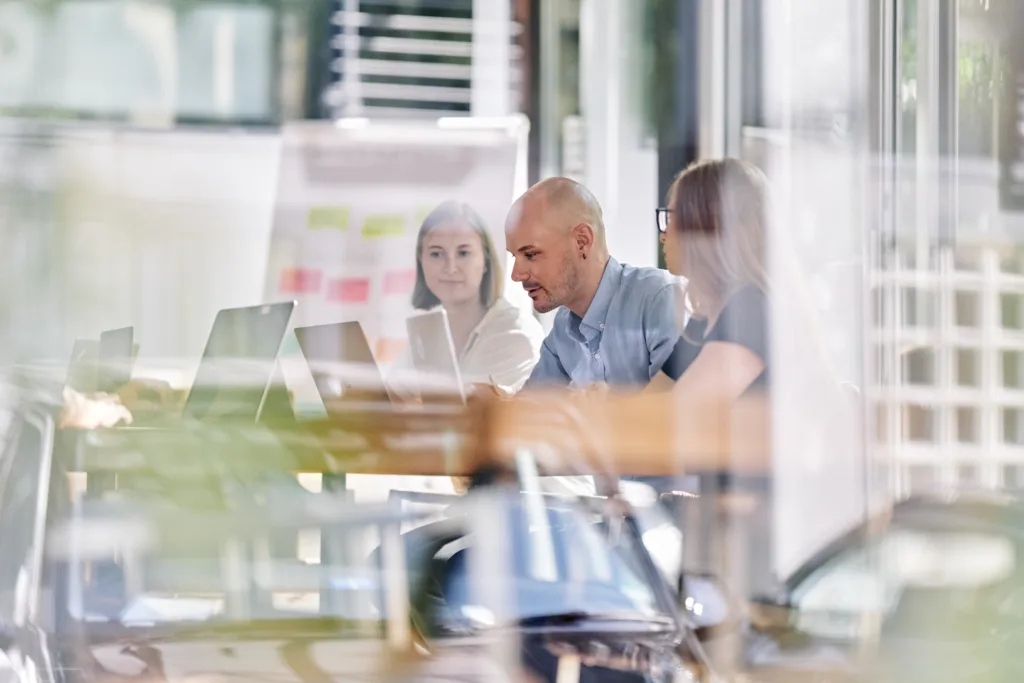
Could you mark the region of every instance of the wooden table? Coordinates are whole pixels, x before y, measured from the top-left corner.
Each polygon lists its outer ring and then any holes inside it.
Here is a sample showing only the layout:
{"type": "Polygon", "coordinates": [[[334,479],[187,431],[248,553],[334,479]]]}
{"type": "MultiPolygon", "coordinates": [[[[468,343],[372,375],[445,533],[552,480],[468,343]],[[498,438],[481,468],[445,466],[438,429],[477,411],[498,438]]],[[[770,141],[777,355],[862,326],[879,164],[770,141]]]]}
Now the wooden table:
{"type": "Polygon", "coordinates": [[[74,442],[74,469],[97,472],[154,467],[162,470],[204,468],[219,460],[222,466],[283,468],[303,472],[415,475],[470,476],[486,468],[514,468],[517,452],[534,456],[543,475],[592,473],[612,475],[667,476],[695,472],[727,472],[737,474],[767,474],[770,470],[770,413],[765,398],[753,397],[730,404],[696,404],[677,401],[662,395],[624,397],[611,395],[567,402],[565,394],[533,394],[529,399],[475,401],[466,406],[428,406],[415,410],[383,405],[361,405],[320,420],[281,423],[183,422],[150,429],[110,429],[84,433],[66,429],[63,440],[74,442]]]}

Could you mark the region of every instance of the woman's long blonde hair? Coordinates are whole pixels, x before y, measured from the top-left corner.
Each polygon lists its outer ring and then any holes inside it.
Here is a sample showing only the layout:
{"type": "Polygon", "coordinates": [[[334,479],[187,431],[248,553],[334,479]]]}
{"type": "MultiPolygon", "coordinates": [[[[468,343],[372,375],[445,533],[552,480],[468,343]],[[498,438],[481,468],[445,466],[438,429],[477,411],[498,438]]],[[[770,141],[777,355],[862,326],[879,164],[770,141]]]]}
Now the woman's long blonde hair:
{"type": "Polygon", "coordinates": [[[785,307],[772,306],[768,334],[787,330],[787,344],[799,348],[800,370],[809,384],[816,387],[814,395],[822,399],[841,384],[823,340],[817,314],[793,251],[784,235],[770,233],[772,212],[768,179],[757,166],[737,158],[722,158],[695,162],[680,173],[669,190],[669,199],[674,211],[672,225],[681,238],[682,266],[689,281],[688,302],[691,314],[698,318],[717,316],[733,294],[744,287],[753,286],[763,291],[771,303],[781,298],[785,307]]]}
{"type": "Polygon", "coordinates": [[[681,238],[681,254],[684,273],[690,283],[688,299],[693,313],[699,317],[714,316],[737,290],[752,285],[767,293],[769,288],[768,267],[767,221],[769,215],[767,181],[763,173],[753,164],[734,158],[698,161],[685,169],[677,176],[669,191],[669,203],[673,210],[673,228],[681,238]]]}

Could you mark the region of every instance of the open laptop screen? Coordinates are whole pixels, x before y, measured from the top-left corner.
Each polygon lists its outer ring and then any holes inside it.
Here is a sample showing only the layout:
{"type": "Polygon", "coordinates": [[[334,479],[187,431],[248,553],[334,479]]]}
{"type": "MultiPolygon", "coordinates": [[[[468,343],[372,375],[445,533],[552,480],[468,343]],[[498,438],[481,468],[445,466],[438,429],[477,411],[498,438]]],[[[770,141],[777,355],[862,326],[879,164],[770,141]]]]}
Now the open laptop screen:
{"type": "Polygon", "coordinates": [[[278,353],[296,302],[280,303],[222,310],[218,313],[183,411],[184,416],[190,418],[227,417],[257,420],[269,385],[274,375],[278,353]]]}
{"type": "Polygon", "coordinates": [[[445,309],[440,308],[429,312],[413,315],[407,319],[407,328],[413,363],[420,376],[421,394],[435,400],[455,399],[465,401],[465,392],[445,309]]]}
{"type": "Polygon", "coordinates": [[[129,326],[105,331],[100,336],[98,353],[99,359],[97,382],[98,391],[115,393],[131,380],[133,360],[134,328],[129,326]]]}
{"type": "Polygon", "coordinates": [[[319,394],[325,405],[338,398],[349,398],[387,401],[389,398],[383,376],[376,362],[361,324],[355,321],[296,328],[295,332],[299,345],[308,364],[319,394]]]}

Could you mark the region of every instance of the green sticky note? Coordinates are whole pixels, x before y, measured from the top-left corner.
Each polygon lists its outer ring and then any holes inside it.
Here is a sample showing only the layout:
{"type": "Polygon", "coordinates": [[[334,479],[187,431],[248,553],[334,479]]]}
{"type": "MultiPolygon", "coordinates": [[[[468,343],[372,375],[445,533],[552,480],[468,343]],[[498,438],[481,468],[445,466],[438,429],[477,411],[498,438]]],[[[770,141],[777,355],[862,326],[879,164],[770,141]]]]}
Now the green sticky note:
{"type": "Polygon", "coordinates": [[[368,216],[363,223],[361,233],[364,238],[385,238],[402,236],[405,231],[405,216],[401,214],[377,214],[368,216]]]}
{"type": "Polygon", "coordinates": [[[346,206],[320,206],[310,208],[307,217],[307,228],[311,230],[331,229],[343,231],[348,229],[350,218],[350,209],[346,206]]]}

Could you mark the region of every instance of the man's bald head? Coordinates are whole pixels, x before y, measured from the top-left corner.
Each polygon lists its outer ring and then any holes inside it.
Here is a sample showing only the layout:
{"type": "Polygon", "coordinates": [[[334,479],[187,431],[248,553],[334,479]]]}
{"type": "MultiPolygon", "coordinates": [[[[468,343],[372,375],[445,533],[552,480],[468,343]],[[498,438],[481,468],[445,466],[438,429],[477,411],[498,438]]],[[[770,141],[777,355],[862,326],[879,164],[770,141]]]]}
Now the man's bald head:
{"type": "Polygon", "coordinates": [[[596,198],[586,187],[571,179],[564,177],[553,177],[541,181],[530,188],[514,203],[508,217],[506,228],[525,217],[544,217],[538,222],[548,229],[559,232],[567,232],[580,224],[590,225],[594,233],[596,245],[604,250],[606,244],[602,210],[596,198]]]}
{"type": "Polygon", "coordinates": [[[513,204],[506,221],[506,247],[514,257],[512,279],[521,283],[534,301],[535,310],[545,312],[563,305],[575,311],[585,311],[599,283],[609,258],[601,209],[594,195],[579,183],[563,176],[545,180],[533,186],[513,204]]]}

